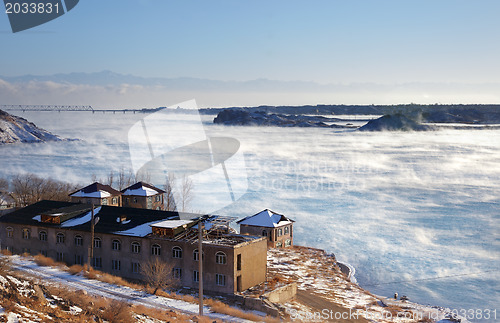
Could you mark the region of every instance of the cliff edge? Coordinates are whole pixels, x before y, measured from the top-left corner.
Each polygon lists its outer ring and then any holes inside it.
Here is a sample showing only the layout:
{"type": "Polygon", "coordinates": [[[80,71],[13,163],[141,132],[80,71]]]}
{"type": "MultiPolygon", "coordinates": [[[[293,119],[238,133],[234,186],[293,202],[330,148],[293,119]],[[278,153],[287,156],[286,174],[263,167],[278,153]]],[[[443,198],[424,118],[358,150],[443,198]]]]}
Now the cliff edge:
{"type": "Polygon", "coordinates": [[[43,142],[50,141],[59,141],[63,140],[58,136],[38,127],[33,123],[23,118],[12,115],[4,111],[0,110],[0,145],[20,142],[25,143],[43,142]]]}

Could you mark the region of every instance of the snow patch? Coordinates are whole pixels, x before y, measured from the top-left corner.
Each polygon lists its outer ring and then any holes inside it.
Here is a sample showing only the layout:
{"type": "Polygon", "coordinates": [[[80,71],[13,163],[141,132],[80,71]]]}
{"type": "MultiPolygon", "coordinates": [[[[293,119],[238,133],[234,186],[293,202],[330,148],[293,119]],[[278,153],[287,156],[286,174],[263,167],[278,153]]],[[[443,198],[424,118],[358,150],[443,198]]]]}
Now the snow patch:
{"type": "Polygon", "coordinates": [[[73,197],[78,197],[97,198],[104,198],[111,197],[111,194],[108,192],[101,190],[94,192],[92,192],[86,193],[81,190],[69,195],[73,197]]]}
{"type": "Polygon", "coordinates": [[[123,195],[145,196],[151,196],[159,194],[159,192],[150,188],[142,186],[141,188],[135,189],[127,189],[124,193],[123,191],[123,195]]]}
{"type": "MultiPolygon", "coordinates": [[[[61,224],[61,227],[70,227],[80,225],[91,221],[92,215],[92,214],[90,211],[83,216],[78,218],[71,219],[66,221],[61,224]]],[[[94,209],[94,216],[96,216],[99,212],[101,209],[101,207],[96,207],[98,208],[94,209]]]]}

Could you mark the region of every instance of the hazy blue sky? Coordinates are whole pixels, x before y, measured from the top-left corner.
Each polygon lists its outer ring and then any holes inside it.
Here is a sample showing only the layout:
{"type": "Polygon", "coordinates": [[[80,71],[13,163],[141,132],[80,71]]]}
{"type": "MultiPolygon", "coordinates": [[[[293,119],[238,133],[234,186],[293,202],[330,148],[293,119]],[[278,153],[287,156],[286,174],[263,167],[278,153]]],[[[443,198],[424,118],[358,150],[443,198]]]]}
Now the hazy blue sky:
{"type": "Polygon", "coordinates": [[[6,13],[0,14],[0,75],[47,74],[77,72],[96,72],[104,70],[147,77],[194,77],[221,80],[239,81],[266,78],[276,80],[297,80],[345,84],[370,82],[388,84],[415,82],[460,83],[500,83],[500,0],[466,1],[455,0],[405,1],[396,0],[366,1],[347,0],[343,1],[233,1],[83,0],[67,14],[44,25],[12,35],[6,13]]]}

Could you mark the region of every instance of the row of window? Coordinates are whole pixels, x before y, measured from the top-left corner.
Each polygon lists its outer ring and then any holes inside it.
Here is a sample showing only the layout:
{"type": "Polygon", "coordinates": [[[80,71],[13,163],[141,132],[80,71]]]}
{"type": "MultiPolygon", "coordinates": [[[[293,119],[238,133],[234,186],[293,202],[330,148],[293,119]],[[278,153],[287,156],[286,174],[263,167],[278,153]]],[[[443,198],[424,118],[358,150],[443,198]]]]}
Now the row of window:
{"type": "MultiPolygon", "coordinates": [[[[285,242],[285,247],[287,247],[291,246],[291,241],[290,239],[286,239],[285,242]]],[[[283,242],[279,241],[276,243],[276,247],[282,247],[282,243],[283,242]]]]}
{"type": "MultiPolygon", "coordinates": [[[[277,236],[279,237],[283,235],[289,235],[290,233],[290,228],[291,227],[287,226],[282,229],[283,228],[279,228],[275,231],[277,232],[277,236]]],[[[262,232],[262,236],[268,236],[268,234],[267,230],[263,230],[262,232]]]]}
{"type": "MultiPolygon", "coordinates": [[[[226,286],[226,276],[222,274],[215,274],[216,281],[216,285],[221,286],[226,286]]],[[[92,267],[96,269],[102,269],[102,257],[92,257],[92,267]]],[[[113,271],[121,271],[121,260],[111,260],[111,267],[113,271]]],[[[141,272],[141,264],[137,262],[131,262],[131,269],[133,273],[138,274],[141,272]]],[[[173,268],[173,274],[174,278],[178,279],[182,279],[182,268],[173,268]]],[[[80,255],[74,255],[74,264],[84,265],[84,256],[80,255]]],[[[61,262],[65,262],[65,254],[62,252],[56,252],[56,261],[61,262]]],[[[199,272],[195,270],[192,277],[194,282],[199,282],[199,272]]],[[[40,250],[40,254],[47,256],[47,250],[40,250]]],[[[23,253],[30,253],[30,249],[22,248],[23,253]]],[[[240,266],[240,259],[241,255],[238,255],[238,266],[240,266]]],[[[6,247],[7,250],[13,251],[11,247],[6,247]]],[[[218,258],[221,260],[226,258],[218,258]]],[[[242,268],[238,268],[239,271],[242,268]]]]}
{"type": "MultiPolygon", "coordinates": [[[[215,256],[217,264],[227,264],[227,257],[225,253],[218,251],[215,256]]],[[[172,257],[180,259],[183,257],[183,252],[182,248],[176,246],[172,248],[172,257]]],[[[141,247],[140,243],[136,242],[131,242],[131,253],[141,253],[141,247]]],[[[161,255],[161,246],[156,244],[151,246],[151,254],[157,256],[161,255]]],[[[65,234],[61,233],[56,233],[56,243],[61,244],[65,243],[65,234]]],[[[121,250],[121,242],[116,239],[112,241],[112,250],[119,251],[121,250]]],[[[75,246],[83,246],[83,237],[77,234],[74,238],[74,242],[75,246]]],[[[48,236],[46,231],[39,231],[39,241],[47,241],[48,236]]],[[[102,242],[100,238],[94,238],[94,248],[102,248],[102,242]]],[[[29,229],[23,229],[23,239],[31,239],[31,234],[29,229]]],[[[193,260],[198,261],[199,259],[199,253],[196,248],[193,252],[193,260]]],[[[7,230],[7,236],[12,237],[13,230],[10,226],[7,230]]]]}

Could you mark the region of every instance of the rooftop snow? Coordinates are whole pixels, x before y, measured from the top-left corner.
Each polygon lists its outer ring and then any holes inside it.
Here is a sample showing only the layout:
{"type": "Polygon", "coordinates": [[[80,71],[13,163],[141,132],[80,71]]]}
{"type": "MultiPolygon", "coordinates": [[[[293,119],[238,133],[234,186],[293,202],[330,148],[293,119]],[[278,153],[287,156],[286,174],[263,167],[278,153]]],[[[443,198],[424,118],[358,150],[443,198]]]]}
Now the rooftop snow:
{"type": "Polygon", "coordinates": [[[163,221],[153,224],[155,225],[151,225],[151,226],[163,228],[176,228],[194,222],[190,220],[165,220],[167,221],[163,221]]]}
{"type": "Polygon", "coordinates": [[[143,186],[141,188],[135,189],[128,189],[123,192],[123,195],[146,196],[151,196],[159,194],[159,192],[150,188],[143,186]]]}
{"type": "Polygon", "coordinates": [[[101,190],[94,192],[85,193],[83,190],[80,190],[70,195],[70,196],[75,197],[79,197],[98,198],[104,198],[111,197],[111,194],[108,192],[101,190]]]}
{"type": "MultiPolygon", "coordinates": [[[[71,227],[86,223],[91,221],[91,216],[92,218],[91,212],[87,212],[84,216],[76,218],[71,219],[66,221],[61,224],[61,227],[71,227]]],[[[101,207],[98,207],[94,209],[94,216],[98,214],[101,209],[101,207]]]]}
{"type": "Polygon", "coordinates": [[[273,212],[273,211],[266,209],[252,216],[246,218],[237,222],[237,223],[245,225],[251,225],[265,227],[277,227],[293,223],[292,221],[284,216],[273,212]]]}
{"type": "Polygon", "coordinates": [[[150,227],[157,223],[162,222],[166,222],[164,221],[152,221],[154,222],[150,222],[139,225],[130,229],[121,231],[113,232],[114,234],[132,236],[140,237],[144,237],[152,233],[152,228],[150,227]]]}

